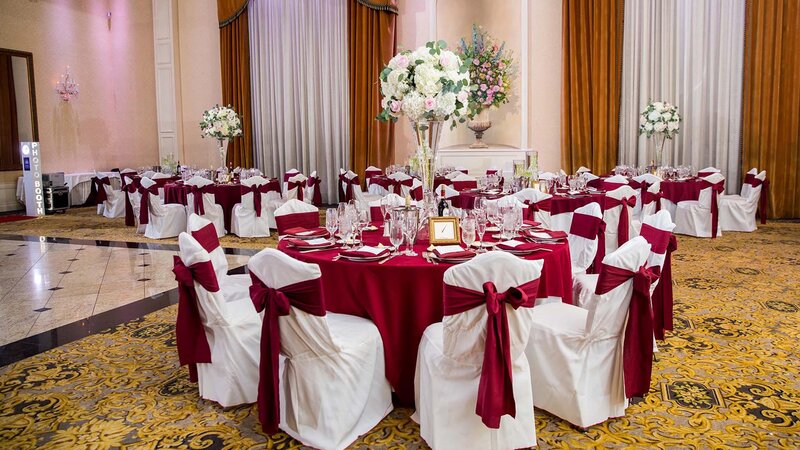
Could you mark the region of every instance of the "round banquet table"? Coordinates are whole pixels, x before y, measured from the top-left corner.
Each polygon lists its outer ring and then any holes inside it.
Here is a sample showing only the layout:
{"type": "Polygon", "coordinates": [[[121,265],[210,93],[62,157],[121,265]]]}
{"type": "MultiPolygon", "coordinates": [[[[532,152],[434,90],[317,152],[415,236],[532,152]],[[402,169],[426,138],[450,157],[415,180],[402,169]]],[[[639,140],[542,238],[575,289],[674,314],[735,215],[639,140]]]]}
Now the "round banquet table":
{"type": "MultiPolygon", "coordinates": [[[[214,189],[215,203],[221,205],[224,216],[224,221],[226,230],[231,230],[231,220],[232,210],[236,203],[240,203],[242,197],[240,184],[215,184],[214,189]]],[[[164,199],[165,203],[173,203],[187,205],[187,195],[189,192],[189,187],[178,183],[172,183],[164,186],[164,199]]]]}
{"type": "Polygon", "coordinates": [[[697,178],[691,178],[693,179],[669,181],[666,180],[661,182],[660,187],[662,198],[666,199],[676,204],[681,201],[687,201],[698,200],[700,192],[702,189],[701,179],[697,178]]]}
{"type": "MultiPolygon", "coordinates": [[[[338,248],[328,250],[305,252],[290,247],[283,240],[277,248],[300,261],[318,264],[321,271],[323,293],[327,311],[364,317],[373,321],[381,334],[384,346],[386,377],[394,389],[400,405],[414,405],[414,378],[418,346],[426,326],[443,320],[443,274],[451,265],[442,263],[436,264],[428,263],[421,255],[428,246],[428,241],[419,241],[414,247],[419,256],[397,256],[381,264],[374,262],[352,262],[344,259],[332,260],[339,252],[338,248]]],[[[572,300],[572,276],[569,249],[566,240],[560,243],[540,246],[548,250],[531,253],[526,259],[542,259],[544,264],[537,298],[557,297],[570,304],[572,300]]],[[[378,231],[364,232],[364,242],[368,245],[390,245],[388,237],[382,237],[382,228],[378,231]]],[[[492,241],[488,231],[485,240],[492,241]]]]}

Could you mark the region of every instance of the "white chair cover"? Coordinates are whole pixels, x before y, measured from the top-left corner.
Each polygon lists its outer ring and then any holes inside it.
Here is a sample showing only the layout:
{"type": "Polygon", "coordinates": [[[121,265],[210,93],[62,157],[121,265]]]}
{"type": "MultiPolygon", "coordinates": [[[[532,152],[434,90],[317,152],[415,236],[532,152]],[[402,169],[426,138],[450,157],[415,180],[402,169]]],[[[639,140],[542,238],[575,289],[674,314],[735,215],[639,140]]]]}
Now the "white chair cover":
{"type": "MultiPolygon", "coordinates": [[[[286,217],[298,214],[317,213],[315,226],[319,226],[319,209],[314,206],[296,199],[288,200],[282,205],[275,210],[276,223],[281,222],[280,217],[286,217]]],[[[279,223],[277,227],[280,236],[285,231],[285,227],[281,227],[279,223]]]]}
{"type": "Polygon", "coordinates": [[[153,170],[148,170],[141,174],[141,177],[144,178],[149,178],[153,179],[155,176],[156,172],[152,171],[153,170]]]}
{"type": "MultiPolygon", "coordinates": [[[[629,221],[628,226],[629,239],[636,236],[636,230],[633,224],[633,220],[632,207],[624,203],[604,210],[603,219],[606,224],[605,241],[605,254],[607,255],[613,252],[618,248],[619,230],[619,225],[623,207],[627,209],[629,221]]],[[[635,198],[636,191],[631,187],[626,185],[613,190],[606,193],[606,197],[619,200],[622,199],[630,199],[635,198]]]]}
{"type": "MultiPolygon", "coordinates": [[[[330,313],[324,316],[314,316],[291,306],[289,315],[280,317],[281,354],[285,356],[280,373],[280,428],[303,444],[322,449],[343,449],[375,426],[392,410],[391,389],[385,378],[383,346],[377,327],[369,320],[354,316],[330,313]]],[[[248,267],[266,286],[276,289],[320,277],[321,273],[317,265],[300,262],[277,250],[264,249],[249,260],[248,267]]]]}
{"type": "MultiPolygon", "coordinates": [[[[227,289],[220,287],[219,292],[209,292],[195,281],[195,286],[200,312],[211,352],[211,363],[197,363],[199,393],[202,398],[216,402],[225,407],[256,402],[259,372],[261,318],[251,303],[235,302],[228,302],[225,293],[227,289]]],[[[180,258],[186,266],[208,261],[212,258],[201,244],[186,232],[182,232],[178,237],[180,258]]]]}
{"type": "MultiPolygon", "coordinates": [[[[157,195],[150,194],[148,204],[148,223],[145,225],[144,236],[153,239],[159,239],[178,236],[182,232],[186,231],[186,222],[187,216],[185,206],[178,204],[164,204],[161,198],[157,195]]],[[[157,184],[151,179],[143,176],[140,181],[142,187],[149,188],[157,184]]]]}
{"type": "MultiPolygon", "coordinates": [[[[130,202],[135,222],[136,230],[136,234],[143,234],[145,230],[145,226],[143,226],[139,223],[141,200],[141,194],[137,189],[132,192],[128,192],[128,199],[130,202]]],[[[125,182],[127,186],[133,183],[133,179],[129,176],[125,176],[125,182]]]]}
{"type": "MultiPolygon", "coordinates": [[[[514,195],[521,203],[528,205],[536,203],[552,198],[552,195],[544,193],[536,189],[530,188],[526,188],[512,195],[514,195]]],[[[544,228],[551,228],[553,225],[553,218],[549,211],[537,210],[534,214],[534,220],[541,223],[544,228]]],[[[564,231],[568,231],[569,226],[567,225],[564,231]]]]}
{"type": "MultiPolygon", "coordinates": [[[[644,205],[642,201],[641,189],[636,189],[636,205],[633,210],[633,217],[640,222],[646,216],[655,213],[656,209],[656,203],[652,201],[644,205]]],[[[647,191],[650,193],[657,194],[660,190],[661,178],[649,173],[633,177],[633,180],[642,183],[647,183],[648,185],[647,191]]]]}
{"type": "Polygon", "coordinates": [[[219,285],[228,303],[240,301],[244,302],[242,307],[245,308],[252,304],[249,295],[250,277],[246,274],[228,275],[229,264],[219,240],[214,231],[212,222],[192,212],[187,219],[187,229],[190,235],[202,245],[209,253],[219,285]]]}
{"type": "Polygon", "coordinates": [[[588,168],[584,166],[581,166],[576,172],[577,175],[580,175],[584,173],[591,173],[591,169],[588,168]]]}
{"type": "MultiPolygon", "coordinates": [[[[360,184],[353,184],[352,191],[353,189],[353,199],[359,204],[359,208],[368,208],[370,202],[378,200],[383,196],[374,194],[364,193],[361,189],[360,184]]],[[[351,180],[358,176],[352,171],[348,171],[344,174],[347,179],[351,180]]],[[[342,181],[343,188],[346,193],[347,190],[347,183],[342,181]]]]}
{"type": "Polygon", "coordinates": [[[586,217],[596,218],[588,221],[593,221],[597,219],[602,219],[603,215],[599,204],[594,202],[576,209],[573,214],[568,239],[573,274],[584,273],[591,265],[594,262],[598,247],[598,238],[591,239],[572,233],[576,226],[581,226],[582,222],[587,222],[586,217]]]}
{"type": "MultiPolygon", "coordinates": [[[[259,217],[256,213],[254,203],[254,192],[247,192],[242,195],[241,203],[234,205],[231,217],[231,232],[240,237],[266,237],[270,236],[270,227],[275,227],[274,222],[274,215],[271,217],[273,222],[270,222],[269,206],[272,201],[280,201],[280,193],[275,191],[271,191],[266,193],[259,193],[261,200],[261,213],[259,217]]],[[[260,176],[254,176],[242,181],[241,184],[248,187],[266,185],[271,181],[260,176]]]]}
{"type": "MultiPolygon", "coordinates": [[[[420,424],[420,435],[433,449],[512,449],[536,446],[536,440],[529,364],[524,351],[530,335],[531,318],[536,308],[519,308],[515,310],[504,304],[507,311],[513,374],[513,386],[516,409],[516,417],[505,415],[501,418],[499,430],[486,427],[475,411],[485,345],[488,314],[484,305],[465,312],[444,317],[442,322],[430,325],[425,331],[419,346],[415,379],[415,392],[417,409],[412,418],[420,424]]],[[[542,261],[525,261],[504,252],[491,252],[476,256],[471,261],[449,268],[444,275],[444,284],[482,292],[484,283],[491,280],[499,293],[540,278],[542,261]]]]}
{"type": "Polygon", "coordinates": [[[297,169],[293,168],[286,171],[282,180],[282,192],[285,198],[285,196],[288,190],[288,179],[297,174],[300,173],[297,169]]]}
{"type": "MultiPolygon", "coordinates": [[[[741,195],[720,195],[719,200],[719,229],[726,231],[732,231],[751,232],[757,230],[756,219],[756,214],[763,185],[753,186],[747,183],[743,183],[741,191],[741,195]]],[[[766,180],[766,170],[758,173],[757,169],[753,169],[747,173],[754,176],[762,182],[766,180]]]]}
{"type": "MultiPolygon", "coordinates": [[[[307,177],[301,173],[297,173],[289,178],[287,182],[287,187],[286,194],[283,200],[294,199],[298,199],[298,191],[300,188],[296,186],[292,188],[289,188],[289,183],[295,183],[307,181],[307,177]]],[[[305,188],[303,188],[303,201],[307,203],[311,203],[312,201],[310,198],[306,200],[306,195],[305,188]]]]}
{"type": "MultiPolygon", "coordinates": [[[[125,193],[120,189],[114,189],[111,185],[101,184],[104,190],[107,198],[103,203],[103,209],[102,213],[105,218],[117,218],[125,216],[125,193]]],[[[98,174],[95,176],[102,178],[103,175],[98,174]]]]}
{"type": "MultiPolygon", "coordinates": [[[[221,205],[216,204],[215,195],[212,193],[202,193],[202,201],[204,212],[201,216],[211,221],[215,226],[219,237],[224,236],[226,232],[224,221],[224,214],[221,205]]],[[[190,186],[203,187],[215,184],[210,180],[197,176],[193,176],[183,184],[190,186]]],[[[187,216],[195,212],[194,205],[194,193],[188,193],[187,196],[186,212],[187,216]]]]}
{"type": "MultiPolygon", "coordinates": [[[[609,418],[624,416],[627,403],[624,392],[622,358],[624,328],[633,289],[633,280],[629,280],[601,296],[589,310],[564,303],[552,303],[535,307],[533,311],[532,333],[526,351],[531,368],[535,406],[545,410],[577,426],[586,427],[603,422],[609,418]]],[[[626,243],[613,253],[604,257],[605,264],[636,272],[645,262],[651,247],[642,237],[636,237],[626,243]]]]}
{"type": "MultiPolygon", "coordinates": [[[[712,206],[712,195],[720,195],[713,192],[712,187],[700,190],[699,199],[694,201],[681,201],[677,205],[674,217],[676,226],[673,233],[682,234],[698,237],[712,237],[712,226],[713,220],[711,208],[712,206]]],[[[724,182],[725,178],[719,173],[712,174],[702,179],[714,185],[724,182]]],[[[717,236],[722,236],[722,230],[718,223],[717,232],[717,236]]],[[[716,203],[719,205],[719,196],[716,203]]]]}

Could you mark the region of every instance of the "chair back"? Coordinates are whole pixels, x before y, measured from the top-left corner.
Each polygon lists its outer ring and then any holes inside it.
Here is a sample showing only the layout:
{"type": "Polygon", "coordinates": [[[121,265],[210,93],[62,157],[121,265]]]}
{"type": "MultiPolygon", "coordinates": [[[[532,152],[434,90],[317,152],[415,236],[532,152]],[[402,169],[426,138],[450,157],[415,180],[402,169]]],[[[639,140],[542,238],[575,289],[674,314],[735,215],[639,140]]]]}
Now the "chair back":
{"type": "Polygon", "coordinates": [[[621,175],[615,175],[608,178],[603,181],[602,185],[604,190],[608,191],[612,191],[621,187],[630,184],[627,178],[621,175]]]}
{"type": "MultiPolygon", "coordinates": [[[[323,355],[332,353],[339,350],[334,341],[330,332],[326,317],[310,314],[298,308],[290,307],[290,314],[279,318],[280,324],[281,352],[290,357],[297,357],[303,355],[323,355]]],[[[299,283],[320,278],[321,274],[318,264],[305,263],[295,259],[278,250],[267,248],[254,255],[247,264],[249,271],[256,276],[268,287],[278,290],[285,287],[299,283]]],[[[321,290],[318,299],[324,306],[324,298],[321,290]]]]}
{"type": "MultiPolygon", "coordinates": [[[[214,182],[205,178],[197,176],[194,176],[184,183],[187,186],[192,186],[201,188],[215,184],[214,182]]],[[[202,195],[203,210],[207,212],[211,211],[216,203],[215,193],[205,192],[202,195]]],[[[191,210],[194,210],[194,193],[190,192],[186,195],[187,200],[187,204],[191,210]]]]}
{"type": "MultiPolygon", "coordinates": [[[[479,255],[465,263],[451,267],[444,273],[444,284],[464,288],[482,293],[484,283],[492,281],[498,292],[504,292],[511,288],[536,280],[541,276],[542,260],[530,261],[524,260],[504,252],[492,252],[479,255]]],[[[443,317],[444,355],[477,366],[482,366],[486,337],[486,323],[488,314],[485,304],[460,313],[443,317]]],[[[533,308],[522,308],[515,309],[507,305],[501,305],[506,308],[511,346],[511,358],[515,358],[524,351],[529,338],[533,308]]]]}
{"type": "Polygon", "coordinates": [[[635,202],[636,191],[629,186],[625,185],[606,193],[606,206],[604,209],[603,219],[606,224],[606,254],[610,253],[615,250],[621,244],[619,240],[620,231],[624,232],[626,226],[628,230],[628,237],[633,236],[632,217],[632,212],[633,208],[630,204],[635,202]],[[624,207],[627,211],[627,215],[628,221],[627,225],[622,223],[623,211],[624,207]]]}
{"type": "MultiPolygon", "coordinates": [[[[287,199],[302,199],[303,201],[307,201],[304,194],[305,194],[305,182],[307,181],[307,177],[301,173],[296,173],[287,180],[286,185],[287,187],[285,191],[287,199]],[[301,188],[303,191],[302,195],[300,192],[301,188]]],[[[309,198],[308,202],[310,202],[309,198]]]]}
{"type": "Polygon", "coordinates": [[[219,280],[224,279],[227,275],[229,265],[223,249],[220,244],[216,229],[212,222],[194,213],[190,213],[187,219],[187,230],[196,241],[209,253],[212,264],[219,280]]]}
{"type": "Polygon", "coordinates": [[[289,199],[282,205],[276,209],[274,214],[279,235],[283,235],[287,229],[297,227],[310,228],[319,227],[319,211],[317,207],[296,199],[289,199]]]}
{"type": "MultiPolygon", "coordinates": [[[[604,294],[596,294],[599,298],[591,303],[588,313],[585,333],[593,339],[603,339],[620,336],[624,327],[633,290],[633,278],[622,283],[604,294]]],[[[635,272],[646,263],[650,250],[650,246],[644,238],[640,236],[630,240],[613,252],[603,257],[603,264],[630,271],[635,272]]],[[[602,269],[598,277],[598,286],[602,283],[604,275],[602,269]]]]}
{"type": "Polygon", "coordinates": [[[453,188],[459,191],[467,189],[477,189],[477,179],[467,174],[467,173],[460,172],[456,177],[452,178],[453,188]]]}
{"type": "Polygon", "coordinates": [[[643,218],[642,225],[642,229],[640,234],[651,246],[651,250],[647,262],[647,267],[659,267],[659,269],[663,269],[666,256],[666,251],[670,237],[675,226],[668,211],[662,210],[657,213],[643,218]]]}
{"type": "Polygon", "coordinates": [[[720,173],[720,170],[712,166],[710,166],[703,169],[698,170],[697,175],[697,177],[702,178],[704,178],[710,175],[720,173]]]}
{"type": "Polygon", "coordinates": [[[568,238],[571,261],[574,273],[584,272],[593,264],[598,248],[598,224],[602,219],[603,215],[599,203],[593,202],[576,209],[572,216],[568,238]]]}
{"type": "Polygon", "coordinates": [[[158,179],[172,178],[171,177],[171,175],[166,174],[159,172],[155,172],[151,178],[155,180],[158,179]]]}
{"type": "MultiPolygon", "coordinates": [[[[163,200],[159,195],[154,195],[150,194],[148,198],[148,210],[149,214],[157,216],[164,216],[166,213],[164,205],[163,200]]],[[[153,186],[157,186],[157,183],[151,179],[143,176],[140,180],[140,184],[142,188],[147,189],[151,188],[153,186]]],[[[141,193],[138,197],[141,203],[141,193]]]]}
{"type": "MultiPolygon", "coordinates": [[[[225,305],[225,299],[221,290],[215,292],[211,292],[206,289],[199,283],[195,280],[194,285],[197,296],[199,311],[203,324],[208,327],[227,325],[225,305]]],[[[178,237],[179,251],[179,256],[185,266],[190,267],[199,263],[203,263],[211,261],[210,255],[196,239],[186,232],[182,232],[178,237]]],[[[213,350],[213,339],[208,339],[211,345],[213,350]]]]}
{"type": "MultiPolygon", "coordinates": [[[[712,193],[713,189],[709,187],[701,189],[698,197],[698,201],[703,208],[707,209],[711,209],[712,205],[712,193]]],[[[713,185],[717,185],[720,183],[724,183],[725,179],[720,173],[712,173],[712,174],[701,179],[713,185]]]]}
{"type": "Polygon", "coordinates": [[[576,172],[577,175],[580,175],[584,173],[591,173],[591,169],[588,168],[584,166],[581,166],[576,172]]]}

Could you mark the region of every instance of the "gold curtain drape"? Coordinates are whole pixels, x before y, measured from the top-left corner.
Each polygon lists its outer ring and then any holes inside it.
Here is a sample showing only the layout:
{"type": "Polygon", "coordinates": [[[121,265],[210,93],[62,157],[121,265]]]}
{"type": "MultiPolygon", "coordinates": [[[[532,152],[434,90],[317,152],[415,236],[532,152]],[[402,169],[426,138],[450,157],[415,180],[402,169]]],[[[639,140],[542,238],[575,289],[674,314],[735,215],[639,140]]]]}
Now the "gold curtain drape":
{"type": "Polygon", "coordinates": [[[378,82],[378,76],[383,67],[394,55],[396,47],[396,25],[397,9],[392,0],[349,0],[348,5],[349,94],[350,98],[350,133],[351,137],[350,160],[350,168],[360,175],[370,164],[381,168],[394,163],[394,124],[378,122],[375,118],[380,111],[380,86],[378,82]]]}
{"type": "Polygon", "coordinates": [[[617,163],[621,85],[622,47],[624,0],[563,0],[562,9],[563,62],[561,167],[571,173],[581,166],[587,166],[596,174],[608,173],[617,163]]]}
{"type": "Polygon", "coordinates": [[[743,173],[753,167],[766,171],[771,183],[768,216],[774,218],[800,218],[800,127],[800,2],[793,0],[747,0],[746,7],[744,77],[742,127],[743,132],[742,169],[743,173]]]}
{"type": "Polygon", "coordinates": [[[227,164],[237,167],[253,167],[250,74],[249,36],[247,0],[218,0],[218,13],[220,20],[220,37],[222,96],[223,105],[232,107],[241,117],[243,130],[243,136],[231,140],[228,146],[227,164]]]}

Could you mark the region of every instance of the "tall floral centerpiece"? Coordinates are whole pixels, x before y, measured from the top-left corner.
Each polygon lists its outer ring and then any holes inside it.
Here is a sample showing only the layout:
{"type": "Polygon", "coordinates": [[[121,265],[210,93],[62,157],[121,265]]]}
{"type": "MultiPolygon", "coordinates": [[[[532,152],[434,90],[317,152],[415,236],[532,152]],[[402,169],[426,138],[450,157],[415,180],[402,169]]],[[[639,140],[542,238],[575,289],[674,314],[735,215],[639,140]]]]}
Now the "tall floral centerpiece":
{"type": "Polygon", "coordinates": [[[424,189],[432,193],[439,140],[443,123],[452,119],[451,128],[456,126],[457,122],[464,122],[467,116],[470,91],[469,73],[467,67],[456,54],[446,49],[446,43],[441,40],[437,42],[429,42],[413,51],[403,51],[393,57],[380,73],[379,77],[382,96],[382,109],[377,119],[383,121],[395,121],[401,116],[407,116],[412,126],[416,143],[416,151],[410,162],[422,179],[424,189]]]}
{"type": "Polygon", "coordinates": [[[672,138],[679,133],[680,127],[681,117],[676,106],[666,102],[650,102],[642,112],[639,118],[639,135],[645,134],[648,139],[655,136],[656,142],[656,153],[653,166],[657,168],[663,166],[663,152],[665,141],[672,138]]]}
{"type": "Polygon", "coordinates": [[[241,136],[243,134],[241,121],[237,113],[229,107],[214,105],[216,106],[204,112],[203,117],[199,125],[202,132],[202,138],[208,137],[217,139],[218,143],[218,151],[220,159],[220,167],[226,168],[227,150],[227,145],[229,140],[235,137],[241,136]]]}
{"type": "Polygon", "coordinates": [[[483,133],[491,127],[492,123],[485,112],[492,108],[497,108],[502,104],[507,103],[515,71],[512,52],[505,48],[505,42],[500,44],[480,26],[473,25],[471,39],[469,43],[462,37],[458,51],[459,56],[470,65],[470,76],[471,90],[468,107],[468,114],[470,119],[467,125],[475,134],[476,140],[469,148],[487,148],[486,144],[482,142],[483,133]]]}

